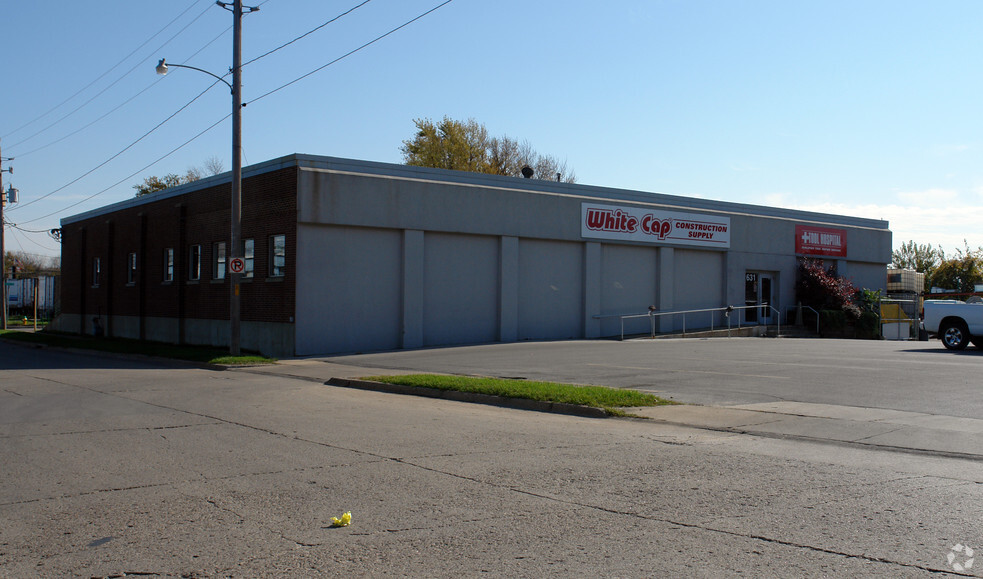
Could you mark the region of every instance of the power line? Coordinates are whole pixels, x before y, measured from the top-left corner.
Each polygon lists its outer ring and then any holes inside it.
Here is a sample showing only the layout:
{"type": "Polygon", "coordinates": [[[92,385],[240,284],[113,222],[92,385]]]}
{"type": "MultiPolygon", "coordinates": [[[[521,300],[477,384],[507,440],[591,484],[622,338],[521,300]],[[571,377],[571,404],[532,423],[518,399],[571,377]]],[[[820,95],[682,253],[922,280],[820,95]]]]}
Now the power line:
{"type": "Polygon", "coordinates": [[[14,134],[36,122],[55,111],[98,82],[128,59],[152,40],[162,33],[175,22],[187,13],[199,0],[193,0],[189,6],[176,17],[143,43],[122,59],[102,74],[57,105],[37,117],[2,136],[2,138],[6,138],[14,134]]]}
{"type": "MultiPolygon", "coordinates": [[[[364,44],[333,60],[279,87],[261,95],[249,102],[255,102],[282,90],[370,46],[434,12],[454,1],[447,0],[364,44]]],[[[32,223],[56,215],[81,204],[115,187],[173,154],[206,133],[231,116],[231,113],[185,142],[146,166],[108,187],[82,200],[46,215],[31,220],[24,223],[32,223]]],[[[68,187],[102,167],[145,138],[155,131],[194,102],[219,82],[217,80],[207,88],[159,124],[122,150],[94,168],[63,186],[33,201],[20,205],[16,209],[21,209],[56,193],[68,187]]],[[[332,20],[336,20],[372,0],[368,0],[332,20]]],[[[253,61],[272,53],[278,48],[249,62],[253,61]]],[[[282,46],[291,44],[296,39],[282,46]]]]}
{"type": "Polygon", "coordinates": [[[121,155],[158,129],[188,107],[221,81],[216,80],[208,87],[191,100],[147,132],[121,150],[90,170],[66,184],[38,198],[26,203],[21,204],[8,211],[14,211],[22,209],[46,198],[66,188],[99,169],[121,155]]]}
{"type": "Polygon", "coordinates": [[[24,249],[24,245],[21,239],[23,237],[38,247],[44,250],[49,251],[55,251],[54,249],[48,248],[39,244],[29,237],[18,235],[16,228],[11,230],[12,235],[14,239],[18,244],[21,249],[21,253],[28,253],[24,249]]]}
{"type": "MultiPolygon", "coordinates": [[[[135,94],[125,101],[101,116],[80,128],[64,136],[46,144],[26,152],[17,153],[17,157],[22,158],[65,140],[83,131],[109,116],[131,102],[164,79],[159,76],[157,79],[135,94]]],[[[233,27],[230,26],[222,32],[200,48],[184,60],[189,61],[219,39],[233,27]]]]}
{"type": "MultiPolygon", "coordinates": [[[[107,86],[77,107],[71,111],[42,129],[23,139],[9,146],[14,148],[30,140],[62,122],[76,113],[102,95],[129,75],[135,70],[143,65],[146,59],[142,59],[132,67],[107,86]]],[[[157,52],[167,45],[204,15],[211,8],[211,4],[197,16],[155,50],[157,52]]],[[[131,53],[116,65],[100,77],[101,78],[117,67],[123,62],[128,59],[147,43],[150,39],[131,53]]],[[[91,83],[84,88],[92,87],[91,83]]]]}
{"type": "Polygon", "coordinates": [[[309,31],[265,53],[242,64],[243,68],[248,65],[274,53],[300,40],[353,12],[359,8],[372,1],[373,0],[365,0],[357,5],[309,31]]]}
{"type": "Polygon", "coordinates": [[[358,52],[421,19],[455,0],[447,0],[442,3],[412,19],[345,54],[279,87],[265,93],[256,98],[251,100],[250,103],[255,102],[273,94],[338,62],[358,52]]]}
{"type": "Polygon", "coordinates": [[[40,234],[45,234],[49,232],[49,229],[41,230],[32,230],[26,229],[10,221],[4,217],[4,225],[11,228],[16,229],[20,231],[25,233],[40,234]]]}
{"type": "Polygon", "coordinates": [[[46,144],[26,152],[17,153],[17,158],[22,158],[56,144],[61,142],[81,132],[97,123],[131,102],[162,80],[162,78],[158,78],[152,83],[122,103],[96,119],[76,130],[46,144]]]}
{"type": "Polygon", "coordinates": [[[67,206],[61,209],[45,215],[25,222],[24,223],[32,223],[56,215],[90,200],[125,182],[178,151],[216,127],[227,119],[232,116],[231,112],[221,119],[164,155],[106,188],[75,203],[67,206]]]}
{"type": "MultiPolygon", "coordinates": [[[[12,209],[19,209],[30,205],[35,202],[39,201],[56,193],[75,183],[108,163],[133,146],[179,113],[196,100],[216,84],[214,83],[208,87],[208,88],[193,99],[183,107],[177,111],[158,125],[122,150],[105,161],[82,175],[63,186],[41,197],[12,209]]],[[[74,135],[91,126],[130,102],[145,92],[155,84],[162,79],[159,79],[126,101],[92,122],[77,130],[63,137],[52,142],[24,153],[22,153],[18,156],[24,157],[22,156],[33,153],[64,140],[69,137],[74,135]]],[[[365,4],[366,4],[372,0],[365,0],[365,1],[323,24],[307,33],[288,42],[275,49],[272,50],[246,63],[248,64],[275,52],[293,43],[302,38],[350,13],[365,4]]],[[[215,42],[233,27],[230,26],[210,41],[203,46],[189,57],[185,60],[190,60],[206,48],[215,42]]],[[[161,46],[164,46],[185,30],[202,16],[211,6],[209,6],[206,10],[201,13],[193,20],[181,30],[161,46]]],[[[79,109],[78,108],[73,111],[58,121],[39,131],[39,133],[56,124],[79,109]]],[[[20,144],[38,134],[33,135],[15,144],[20,144]]],[[[111,85],[95,96],[97,97],[114,85],[111,85]]],[[[265,0],[260,3],[260,6],[270,1],[269,0],[265,0]]],[[[134,70],[132,69],[124,75],[124,77],[134,70]]],[[[91,100],[83,104],[82,107],[89,103],[91,100]]],[[[182,15],[190,9],[190,6],[182,14],[182,15]]],[[[109,71],[108,71],[101,76],[105,76],[109,71]]],[[[84,88],[87,88],[93,83],[89,83],[91,84],[84,88]]],[[[146,45],[146,41],[142,46],[146,45]]],[[[192,141],[188,141],[189,144],[192,141]]]]}

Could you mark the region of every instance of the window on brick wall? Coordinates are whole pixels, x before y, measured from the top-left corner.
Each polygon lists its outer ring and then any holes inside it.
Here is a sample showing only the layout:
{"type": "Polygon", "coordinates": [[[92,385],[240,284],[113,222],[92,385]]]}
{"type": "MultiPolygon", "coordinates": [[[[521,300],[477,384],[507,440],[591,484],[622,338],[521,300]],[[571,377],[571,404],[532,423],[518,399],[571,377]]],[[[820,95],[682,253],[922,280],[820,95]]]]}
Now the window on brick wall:
{"type": "Polygon", "coordinates": [[[254,239],[244,239],[243,244],[243,253],[242,253],[245,264],[243,275],[244,278],[252,278],[254,274],[254,260],[255,246],[254,239]]]}
{"type": "Polygon", "coordinates": [[[270,277],[282,277],[285,275],[286,255],[286,248],[285,235],[280,234],[269,237],[269,254],[270,258],[269,269],[269,273],[270,277]]]}
{"type": "Polygon", "coordinates": [[[188,279],[191,281],[195,281],[200,280],[201,270],[201,245],[191,245],[189,252],[189,262],[188,279]]]}
{"type": "Polygon", "coordinates": [[[226,242],[216,242],[212,244],[212,277],[216,280],[224,280],[226,277],[226,266],[227,262],[226,251],[226,242]]]}
{"type": "Polygon", "coordinates": [[[163,282],[172,282],[174,278],[174,248],[167,248],[164,250],[163,263],[163,282]]]}
{"type": "Polygon", "coordinates": [[[101,261],[99,257],[94,257],[92,263],[92,287],[96,288],[100,286],[101,268],[101,261]]]}
{"type": "Polygon", "coordinates": [[[128,253],[127,264],[127,285],[134,285],[137,280],[137,253],[128,253]]]}

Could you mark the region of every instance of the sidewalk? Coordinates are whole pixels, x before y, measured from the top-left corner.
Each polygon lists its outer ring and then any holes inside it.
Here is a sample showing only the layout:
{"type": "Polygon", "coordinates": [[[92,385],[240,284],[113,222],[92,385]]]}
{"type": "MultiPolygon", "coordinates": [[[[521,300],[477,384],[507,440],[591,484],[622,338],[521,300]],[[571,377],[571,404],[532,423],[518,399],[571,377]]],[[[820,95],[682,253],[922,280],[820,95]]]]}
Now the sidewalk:
{"type": "Polygon", "coordinates": [[[663,422],[714,430],[761,436],[795,438],[853,444],[892,450],[940,454],[983,461],[983,420],[893,410],[792,402],[770,402],[726,407],[683,405],[632,409],[633,413],[663,422]]]}
{"type": "MultiPolygon", "coordinates": [[[[795,402],[770,402],[725,407],[688,405],[630,408],[627,412],[658,422],[740,434],[830,442],[909,452],[937,454],[983,461],[983,419],[963,418],[893,410],[795,402]]],[[[416,371],[367,368],[337,364],[318,359],[287,359],[273,366],[261,366],[231,370],[293,378],[326,383],[331,379],[349,379],[375,375],[393,375],[417,373],[416,371]]],[[[558,411],[546,403],[542,411],[558,411]]],[[[520,407],[529,408],[524,402],[520,407]]]]}

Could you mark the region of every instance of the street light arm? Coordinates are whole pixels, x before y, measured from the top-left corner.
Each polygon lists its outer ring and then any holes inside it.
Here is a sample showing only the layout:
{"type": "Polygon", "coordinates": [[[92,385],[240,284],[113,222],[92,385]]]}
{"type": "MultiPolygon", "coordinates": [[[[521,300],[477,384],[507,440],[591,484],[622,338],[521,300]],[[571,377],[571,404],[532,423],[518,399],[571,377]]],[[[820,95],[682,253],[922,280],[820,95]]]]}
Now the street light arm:
{"type": "Polygon", "coordinates": [[[222,82],[229,88],[231,92],[235,92],[231,84],[223,78],[213,73],[203,69],[187,65],[168,63],[166,63],[166,59],[161,59],[156,68],[157,74],[166,75],[170,67],[183,68],[195,70],[206,74],[222,82]]]}

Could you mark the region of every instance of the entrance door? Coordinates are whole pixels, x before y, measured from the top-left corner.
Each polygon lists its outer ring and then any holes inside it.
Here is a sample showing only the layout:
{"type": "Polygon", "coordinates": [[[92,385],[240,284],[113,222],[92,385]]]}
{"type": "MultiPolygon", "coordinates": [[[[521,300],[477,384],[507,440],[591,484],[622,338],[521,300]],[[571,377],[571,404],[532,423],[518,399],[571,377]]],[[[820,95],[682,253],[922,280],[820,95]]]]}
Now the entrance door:
{"type": "Polygon", "coordinates": [[[772,291],[773,279],[771,275],[767,274],[759,274],[759,289],[758,304],[763,307],[758,308],[760,311],[759,317],[762,324],[771,324],[774,312],[771,308],[772,300],[772,291]]]}
{"type": "Polygon", "coordinates": [[[771,274],[752,272],[745,272],[745,306],[758,306],[750,307],[744,311],[745,320],[750,323],[771,324],[774,316],[774,311],[770,308],[773,297],[773,278],[771,274]]]}

